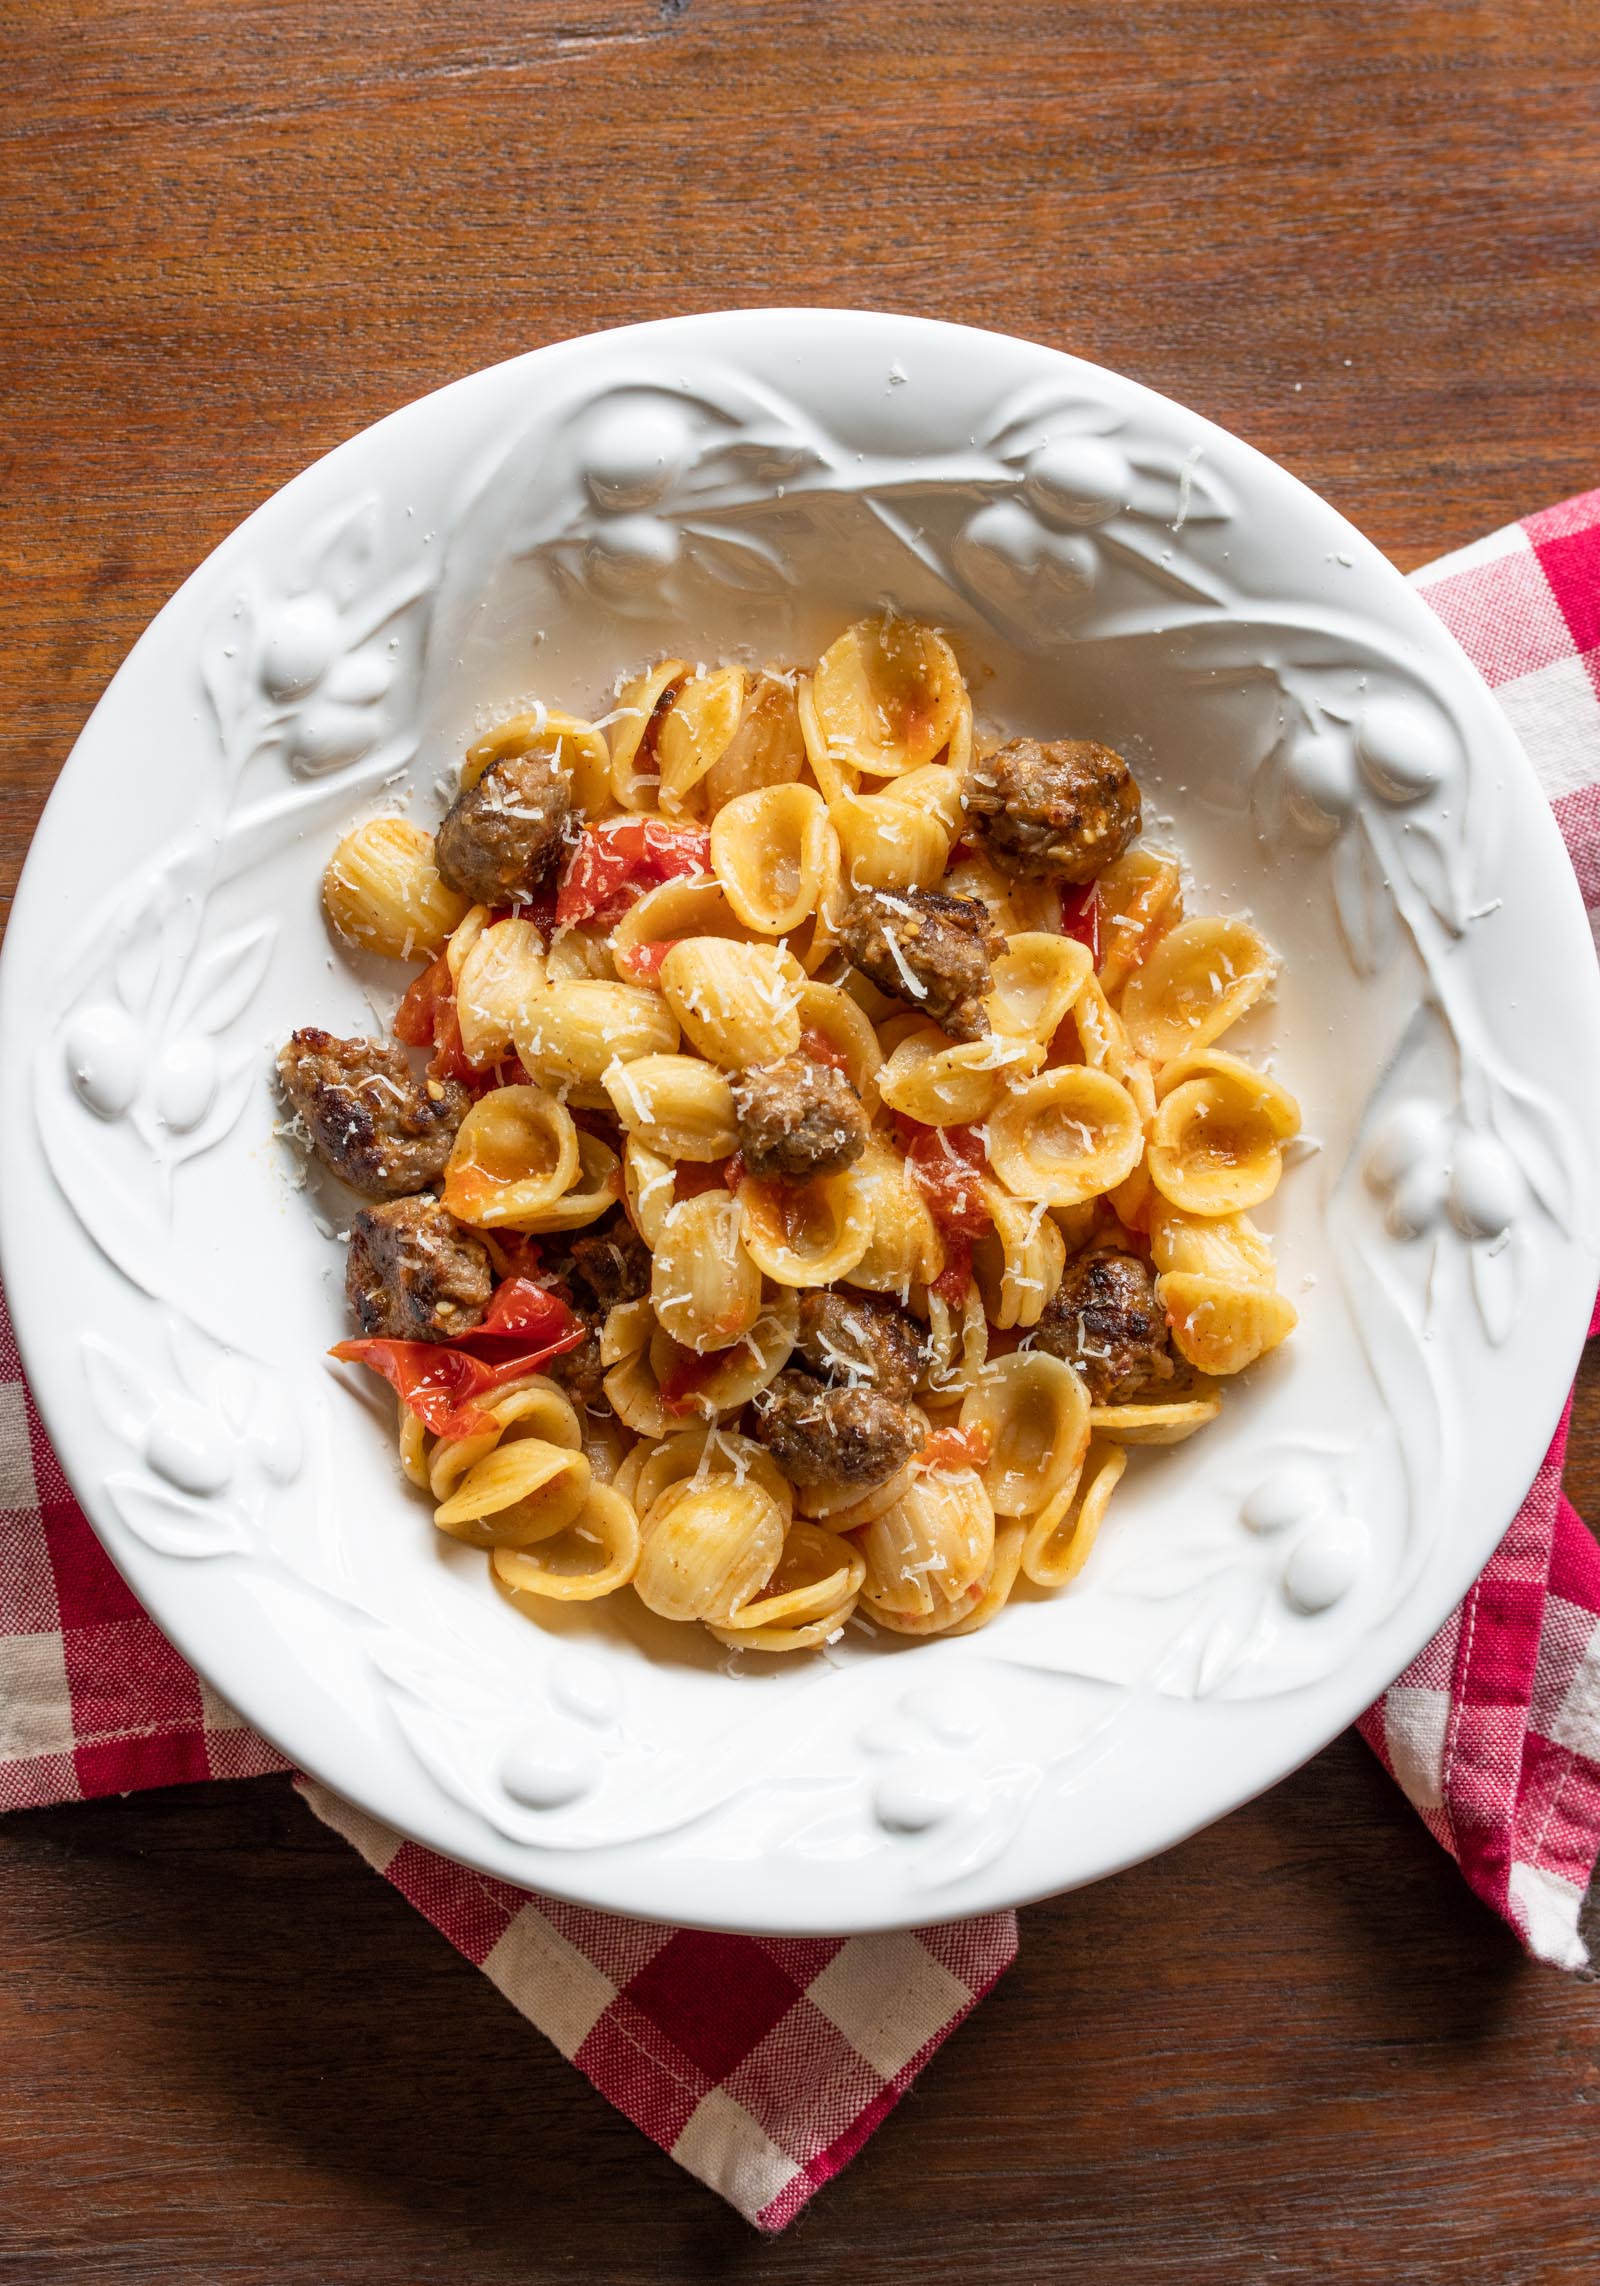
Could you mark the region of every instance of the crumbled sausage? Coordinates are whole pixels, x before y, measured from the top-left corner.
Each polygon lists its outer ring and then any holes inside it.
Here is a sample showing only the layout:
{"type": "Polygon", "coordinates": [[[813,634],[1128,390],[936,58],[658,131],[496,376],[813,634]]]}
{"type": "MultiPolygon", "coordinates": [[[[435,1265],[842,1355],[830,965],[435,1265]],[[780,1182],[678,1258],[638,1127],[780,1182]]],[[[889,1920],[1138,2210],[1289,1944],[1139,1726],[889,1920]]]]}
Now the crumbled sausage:
{"type": "Polygon", "coordinates": [[[568,779],[548,754],[538,752],[501,758],[456,797],[434,837],[437,869],[446,883],[479,903],[499,907],[528,899],[561,847],[572,806],[568,779]]]}
{"type": "Polygon", "coordinates": [[[604,1392],[600,1337],[609,1309],[648,1293],[651,1273],[651,1253],[620,1212],[601,1228],[588,1230],[558,1250],[553,1240],[543,1242],[539,1282],[564,1300],[586,1324],[585,1341],[548,1362],[543,1370],[560,1384],[576,1404],[598,1415],[611,1411],[604,1392]]]}
{"type": "Polygon", "coordinates": [[[822,1381],[870,1388],[901,1405],[912,1399],[921,1357],[920,1343],[910,1321],[894,1304],[876,1296],[829,1289],[810,1289],[801,1293],[796,1346],[792,1361],[822,1381]]]}
{"type": "Polygon", "coordinates": [[[999,870],[1015,878],[1051,879],[1070,884],[1087,884],[1126,850],[1141,828],[1140,792],[1124,760],[1111,749],[1090,741],[1039,742],[1025,737],[1009,743],[969,770],[964,793],[968,836],[999,870]]]}
{"type": "Polygon", "coordinates": [[[586,1330],[583,1342],[547,1361],[542,1370],[560,1385],[576,1405],[592,1413],[608,1413],[611,1409],[603,1389],[604,1369],[602,1362],[600,1336],[603,1317],[579,1309],[577,1314],[585,1320],[586,1330]]]}
{"type": "Polygon", "coordinates": [[[603,1233],[587,1233],[571,1242],[572,1272],[589,1287],[602,1313],[617,1305],[638,1299],[649,1292],[651,1276],[651,1251],[620,1215],[603,1233]]]}
{"type": "Polygon", "coordinates": [[[323,1163],[354,1188],[373,1197],[396,1197],[420,1191],[440,1176],[470,1099],[454,1081],[418,1079],[398,1044],[369,1038],[341,1039],[316,1028],[295,1031],[276,1059],[284,1091],[323,1163]]]}
{"type": "Polygon", "coordinates": [[[731,1082],[739,1144],[748,1172],[759,1178],[787,1177],[797,1179],[838,1171],[860,1158],[868,1140],[869,1122],[858,1095],[844,1074],[832,1066],[799,1055],[741,1073],[731,1082]]]}
{"type": "Polygon", "coordinates": [[[957,1041],[982,1038],[991,1028],[982,1002],[992,988],[991,958],[1004,950],[1004,939],[981,900],[940,891],[913,889],[891,891],[868,889],[857,892],[846,907],[840,929],[841,943],[851,962],[884,992],[919,1009],[957,1041]]]}
{"type": "Polygon", "coordinates": [[[416,1195],[361,1210],[352,1219],[346,1270],[346,1294],[364,1334],[403,1340],[444,1341],[469,1331],[481,1321],[492,1294],[492,1277],[487,1250],[475,1236],[458,1228],[449,1214],[430,1197],[416,1195]]]}
{"type": "Polygon", "coordinates": [[[1064,1359],[1080,1373],[1095,1404],[1134,1402],[1174,1376],[1165,1318],[1149,1270],[1135,1255],[1108,1249],[1086,1255],[1067,1265],[1059,1286],[1034,1329],[1032,1345],[1064,1359]]]}
{"type": "Polygon", "coordinates": [[[785,1369],[753,1402],[750,1412],[754,1434],[768,1448],[786,1477],[796,1486],[835,1489],[849,1487],[863,1494],[885,1481],[921,1447],[927,1426],[923,1415],[871,1388],[830,1387],[805,1372],[785,1369]]]}

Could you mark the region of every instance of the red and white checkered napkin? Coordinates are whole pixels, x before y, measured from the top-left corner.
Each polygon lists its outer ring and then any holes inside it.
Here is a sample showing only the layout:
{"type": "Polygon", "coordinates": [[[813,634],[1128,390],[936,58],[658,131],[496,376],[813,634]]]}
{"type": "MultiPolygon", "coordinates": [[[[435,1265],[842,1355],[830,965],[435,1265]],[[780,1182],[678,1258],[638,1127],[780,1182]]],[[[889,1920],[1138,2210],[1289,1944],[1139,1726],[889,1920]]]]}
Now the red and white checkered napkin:
{"type": "MultiPolygon", "coordinates": [[[[779,2230],[870,2135],[936,2049],[1016,1955],[1016,1924],[1008,1913],[942,1929],[850,1940],[756,1940],[672,1930],[562,1905],[469,1872],[390,1833],[318,1787],[304,1789],[313,1810],[340,1831],[644,2131],[760,2228],[779,2230]]],[[[1475,1888],[1538,1955],[1573,1967],[1584,1961],[1576,1919],[1600,1846],[1600,1552],[1558,1492],[1564,1427],[1532,1493],[1469,1599],[1361,1727],[1475,1888]]],[[[286,1767],[177,1657],[122,1584],[77,1508],[32,1407],[0,1300],[0,1811],[202,1778],[253,1775],[286,1767]]],[[[1600,492],[1529,519],[1421,575],[1422,589],[1497,689],[1549,792],[1592,913],[1600,906],[1600,492]]]]}
{"type": "MultiPolygon", "coordinates": [[[[1587,1964],[1578,1919],[1600,1855],[1600,1548],[1559,1490],[1568,1425],[1565,1416],[1533,1487],[1502,1544],[1459,1610],[1358,1726],[1480,1897],[1506,1918],[1531,1953],[1570,1969],[1587,1964]]],[[[1421,571],[1413,582],[1473,659],[1516,729],[1553,808],[1600,944],[1600,490],[1527,518],[1421,571]]]]}

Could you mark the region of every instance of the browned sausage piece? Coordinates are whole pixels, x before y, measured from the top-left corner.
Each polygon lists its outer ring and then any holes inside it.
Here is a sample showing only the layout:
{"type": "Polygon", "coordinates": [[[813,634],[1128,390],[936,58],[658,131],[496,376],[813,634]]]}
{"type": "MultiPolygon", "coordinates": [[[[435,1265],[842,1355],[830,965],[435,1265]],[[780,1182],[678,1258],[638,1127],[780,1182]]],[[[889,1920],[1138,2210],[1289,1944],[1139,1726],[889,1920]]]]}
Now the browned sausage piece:
{"type": "Polygon", "coordinates": [[[731,1081],[739,1145],[748,1172],[759,1178],[803,1178],[837,1171],[853,1163],[865,1149],[870,1125],[858,1095],[844,1074],[831,1065],[795,1056],[739,1074],[731,1081]]]}
{"type": "Polygon", "coordinates": [[[460,1229],[432,1197],[406,1197],[359,1211],[352,1220],[346,1271],[346,1294],[364,1334],[402,1340],[442,1341],[469,1331],[480,1322],[489,1303],[493,1283],[487,1250],[476,1237],[460,1229]]]}
{"type": "Polygon", "coordinates": [[[1149,1270],[1135,1255],[1105,1249],[1068,1263],[1060,1284],[1034,1330],[1031,1345],[1064,1359],[1080,1373],[1095,1404],[1135,1402],[1172,1378],[1174,1371],[1166,1322],[1149,1270]]]}
{"type": "Polygon", "coordinates": [[[601,1312],[646,1295],[651,1287],[651,1252],[620,1214],[602,1233],[588,1233],[573,1240],[570,1251],[573,1271],[590,1289],[601,1312]]]}
{"type": "Polygon", "coordinates": [[[899,1404],[912,1399],[921,1356],[920,1343],[910,1321],[894,1304],[876,1296],[829,1289],[809,1289],[801,1293],[794,1360],[817,1379],[852,1386],[866,1386],[899,1404]]]}
{"type": "Polygon", "coordinates": [[[560,852],[572,802],[567,778],[547,754],[536,752],[502,758],[486,769],[474,785],[459,793],[435,833],[436,867],[446,883],[479,903],[491,906],[514,904],[531,897],[540,878],[560,852]]]}
{"type": "Polygon", "coordinates": [[[373,1197],[396,1197],[420,1191],[440,1176],[470,1099],[457,1082],[417,1078],[400,1045],[371,1038],[341,1039],[318,1028],[295,1031],[276,1060],[284,1091],[323,1163],[352,1187],[373,1197]]]}
{"type": "Polygon", "coordinates": [[[1124,760],[1108,747],[1087,741],[1040,742],[1025,738],[1008,743],[969,770],[964,793],[968,837],[1000,871],[1015,878],[1049,879],[1069,884],[1087,884],[1126,850],[1141,828],[1141,802],[1138,788],[1124,760]]]}
{"type": "Polygon", "coordinates": [[[784,1474],[794,1485],[836,1489],[848,1486],[864,1494],[887,1479],[920,1448],[926,1433],[926,1418],[909,1407],[868,1388],[829,1387],[806,1373],[786,1369],[753,1402],[750,1415],[754,1433],[770,1452],[784,1474]]]}
{"type": "Polygon", "coordinates": [[[937,890],[858,890],[844,911],[839,934],[846,955],[879,989],[921,1011],[955,1040],[981,1039],[991,1028],[982,1002],[992,988],[991,958],[1004,950],[1004,942],[982,901],[937,890]]]}
{"type": "Polygon", "coordinates": [[[579,1309],[578,1314],[585,1319],[587,1331],[583,1342],[547,1362],[541,1370],[561,1386],[574,1404],[592,1413],[607,1414],[612,1410],[603,1388],[604,1370],[600,1338],[604,1317],[579,1309]]]}

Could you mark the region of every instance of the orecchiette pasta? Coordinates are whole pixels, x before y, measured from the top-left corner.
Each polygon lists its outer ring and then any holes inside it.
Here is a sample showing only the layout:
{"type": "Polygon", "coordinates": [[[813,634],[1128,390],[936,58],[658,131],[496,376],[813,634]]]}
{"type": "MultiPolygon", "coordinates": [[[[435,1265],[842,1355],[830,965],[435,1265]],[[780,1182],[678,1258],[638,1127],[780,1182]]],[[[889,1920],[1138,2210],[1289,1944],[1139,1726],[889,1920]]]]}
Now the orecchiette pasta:
{"type": "Polygon", "coordinates": [[[652,1259],[651,1300],[658,1323],[676,1342],[697,1352],[727,1350],[752,1330],[762,1311],[762,1273],[741,1240],[741,1207],[725,1192],[706,1191],[670,1208],[652,1259]]]}
{"type": "Polygon", "coordinates": [[[1276,1189],[1282,1170],[1281,1144],[1299,1130],[1298,1105],[1279,1085],[1232,1058],[1205,1051],[1177,1059],[1179,1065],[1209,1065],[1171,1085],[1174,1066],[1168,1066],[1150,1136],[1147,1161],[1152,1182],[1169,1202],[1187,1211],[1204,1215],[1232,1214],[1260,1204],[1276,1189]]]}
{"type": "Polygon", "coordinates": [[[932,887],[944,872],[950,849],[950,834],[936,810],[924,810],[884,794],[859,796],[842,787],[825,812],[838,836],[844,879],[853,891],[869,887],[891,890],[932,887]]]}
{"type": "Polygon", "coordinates": [[[862,1599],[873,1617],[892,1626],[902,1619],[921,1620],[942,1617],[947,1624],[968,1613],[958,1610],[967,1592],[981,1581],[993,1556],[995,1513],[983,1480],[971,1467],[917,1471],[901,1497],[867,1524],[860,1542],[865,1565],[862,1599]]]}
{"type": "Polygon", "coordinates": [[[515,1012],[514,1033],[518,1054],[525,1069],[543,1084],[593,1108],[609,1103],[604,1076],[614,1063],[648,1055],[671,1053],[678,1046],[678,1027],[660,995],[646,987],[589,979],[569,979],[548,985],[515,1012]]]}
{"type": "Polygon", "coordinates": [[[737,1148],[737,1130],[731,1087],[723,1071],[697,1057],[661,1054],[616,1061],[601,1077],[622,1128],[664,1159],[708,1162],[725,1158],[737,1148]]]}
{"type": "Polygon", "coordinates": [[[684,814],[697,787],[727,751],[738,728],[744,704],[746,679],[743,669],[729,666],[689,678],[661,723],[657,745],[659,765],[659,803],[664,815],[684,814]]]}
{"type": "Polygon", "coordinates": [[[756,1595],[777,1566],[784,1546],[785,1524],[782,1508],[752,1475],[741,1482],[733,1475],[712,1475],[703,1480],[691,1477],[671,1487],[654,1502],[642,1520],[642,1542],[633,1582],[641,1601],[664,1619],[701,1620],[725,1626],[756,1595]]]}
{"type": "Polygon", "coordinates": [[[684,661],[669,658],[619,688],[612,712],[610,744],[610,780],[613,800],[626,812],[655,809],[660,779],[655,745],[667,711],[690,671],[684,661]]]}
{"type": "Polygon", "coordinates": [[[762,943],[741,944],[719,939],[676,943],[660,967],[661,990],[676,1020],[696,1050],[714,1064],[734,1071],[794,1054],[800,1042],[799,992],[806,979],[796,960],[782,948],[762,943]]]}
{"type": "Polygon", "coordinates": [[[1146,962],[1136,970],[1122,994],[1121,1014],[1131,1041],[1142,1053],[1164,1060],[1211,1043],[1266,992],[1273,980],[1275,963],[1269,946],[1249,924],[1239,919],[1202,918],[1181,922],[1158,941],[1146,962]]]}
{"type": "Polygon", "coordinates": [[[328,918],[339,935],[358,950],[399,959],[436,954],[468,910],[468,900],[442,880],[435,865],[433,837],[401,818],[385,816],[352,830],[337,846],[323,876],[322,895],[328,918]]]}
{"type": "Polygon", "coordinates": [[[1137,1105],[1127,1089],[1105,1073],[1088,1066],[1065,1066],[1034,1078],[1013,1089],[989,1122],[990,1162],[1015,1197],[1069,1207],[1110,1191],[1130,1174],[1143,1154],[1144,1138],[1137,1105]]]}
{"type": "Polygon", "coordinates": [[[817,664],[812,684],[812,704],[828,753],[873,776],[890,776],[929,765],[947,748],[962,711],[965,689],[954,655],[941,636],[910,621],[890,616],[858,623],[839,637],[817,664]]]}
{"type": "Polygon", "coordinates": [[[761,787],[734,797],[717,812],[711,825],[710,852],[712,867],[736,915],[748,928],[764,936],[781,936],[797,928],[816,908],[825,886],[830,815],[817,790],[796,783],[761,787]]]}
{"type": "Polygon", "coordinates": [[[579,1174],[578,1134],[570,1113],[545,1088],[527,1085],[496,1089],[476,1102],[461,1124],[445,1170],[443,1202],[461,1222],[492,1227],[529,1228],[528,1218],[550,1207],[568,1191],[579,1174]]]}
{"type": "Polygon", "coordinates": [[[868,1193],[853,1169],[801,1183],[762,1182],[747,1178],[740,1183],[737,1196],[743,1244],[760,1271],[779,1285],[792,1288],[822,1287],[851,1276],[865,1255],[873,1230],[868,1193]]]}
{"type": "Polygon", "coordinates": [[[398,1460],[443,1533],[486,1552],[495,1584],[527,1616],[628,1592],[658,1619],[704,1627],[729,1654],[800,1656],[857,1637],[955,1638],[995,1622],[1019,1583],[1062,1589],[1081,1577],[1133,1448],[1176,1446],[1218,1417],[1222,1382],[1273,1350],[1296,1324],[1254,1209],[1279,1186],[1300,1109],[1281,1082],[1216,1043],[1272,986],[1276,955],[1244,918],[1185,915],[1178,858],[1137,844],[1138,789],[1101,745],[1000,739],[981,724],[947,638],[890,612],[848,626],[809,669],[661,660],[623,681],[595,719],[534,705],[476,740],[439,840],[397,816],[353,828],[323,878],[328,920],[351,946],[417,963],[389,1043],[298,1032],[278,1062],[300,1129],[367,1201],[352,1218],[348,1291],[364,1335],[337,1350],[384,1373],[400,1394],[398,1460]]]}

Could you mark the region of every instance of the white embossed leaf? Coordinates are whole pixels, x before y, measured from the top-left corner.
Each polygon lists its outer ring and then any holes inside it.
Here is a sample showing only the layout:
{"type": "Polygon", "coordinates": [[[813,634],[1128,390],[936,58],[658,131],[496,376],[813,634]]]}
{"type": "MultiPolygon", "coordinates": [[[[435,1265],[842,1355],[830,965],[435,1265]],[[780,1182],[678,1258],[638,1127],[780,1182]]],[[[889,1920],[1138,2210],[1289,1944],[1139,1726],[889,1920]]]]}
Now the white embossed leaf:
{"type": "Polygon", "coordinates": [[[187,1164],[221,1142],[232,1131],[261,1078],[260,1060],[254,1050],[247,1050],[225,1072],[212,1110],[202,1125],[173,1154],[171,1164],[175,1169],[187,1164]]]}
{"type": "Polygon", "coordinates": [[[1349,954],[1359,974],[1369,979],[1380,974],[1394,954],[1398,936],[1393,898],[1364,818],[1358,813],[1333,848],[1331,869],[1337,915],[1349,954]]]}
{"type": "Polygon", "coordinates": [[[191,1560],[245,1552],[251,1539],[243,1517],[230,1505],[196,1499],[147,1478],[128,1473],[108,1477],[105,1488],[120,1519],[129,1530],[146,1545],[163,1554],[191,1560]]]}
{"type": "Polygon", "coordinates": [[[1496,1131],[1540,1207],[1560,1227],[1570,1220],[1576,1181],[1574,1142],[1563,1115],[1554,1105],[1542,1102],[1504,1072],[1496,1075],[1493,1121],[1496,1131]]]}
{"type": "Polygon", "coordinates": [[[1514,1234],[1498,1241],[1478,1242],[1470,1246],[1471,1284],[1486,1336],[1496,1347],[1504,1343],[1516,1323],[1523,1250],[1522,1241],[1514,1234]]]}
{"type": "Polygon", "coordinates": [[[265,919],[220,941],[200,962],[189,995],[189,1021],[214,1034],[223,1031],[241,1015],[260,986],[269,967],[277,935],[277,923],[265,919]]]}
{"type": "Polygon", "coordinates": [[[85,1373],[94,1407],[102,1420],[125,1444],[140,1445],[158,1403],[156,1392],[138,1365],[100,1336],[92,1333],[85,1336],[82,1345],[85,1373]]]}
{"type": "Polygon", "coordinates": [[[250,703],[248,691],[255,650],[255,612],[249,597],[242,595],[214,618],[200,654],[200,671],[202,684],[215,719],[225,757],[237,725],[250,703]]]}
{"type": "Polygon", "coordinates": [[[778,592],[791,581],[793,575],[780,556],[751,535],[685,526],[685,549],[692,562],[721,584],[741,592],[767,594],[778,592]]]}
{"type": "Polygon", "coordinates": [[[381,508],[377,496],[370,493],[325,519],[313,533],[308,570],[314,584],[326,588],[341,607],[349,604],[370,578],[381,519],[381,508]]]}

